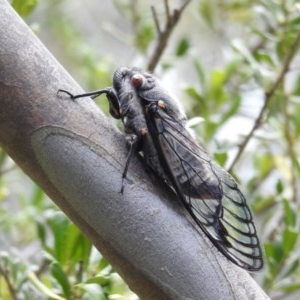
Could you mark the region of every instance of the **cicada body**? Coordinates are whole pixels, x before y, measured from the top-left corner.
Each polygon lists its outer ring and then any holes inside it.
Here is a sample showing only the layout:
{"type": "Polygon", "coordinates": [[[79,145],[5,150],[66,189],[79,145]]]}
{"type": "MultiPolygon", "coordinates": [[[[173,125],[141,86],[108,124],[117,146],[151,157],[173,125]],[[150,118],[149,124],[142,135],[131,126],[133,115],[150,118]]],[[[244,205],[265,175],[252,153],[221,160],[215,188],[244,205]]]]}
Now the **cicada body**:
{"type": "MultiPolygon", "coordinates": [[[[148,166],[161,178],[174,189],[195,221],[221,253],[238,266],[250,271],[260,270],[263,265],[262,252],[250,209],[245,198],[232,177],[212,160],[208,154],[200,147],[187,129],[185,116],[176,100],[163,88],[158,80],[153,75],[136,68],[127,68],[123,67],[116,70],[113,79],[113,87],[90,93],[74,96],[67,92],[73,99],[88,96],[96,97],[103,93],[107,96],[110,106],[110,112],[113,117],[122,120],[127,140],[133,149],[143,152],[143,156],[148,166]]],[[[130,154],[123,174],[125,175],[129,164],[130,154]]]]}

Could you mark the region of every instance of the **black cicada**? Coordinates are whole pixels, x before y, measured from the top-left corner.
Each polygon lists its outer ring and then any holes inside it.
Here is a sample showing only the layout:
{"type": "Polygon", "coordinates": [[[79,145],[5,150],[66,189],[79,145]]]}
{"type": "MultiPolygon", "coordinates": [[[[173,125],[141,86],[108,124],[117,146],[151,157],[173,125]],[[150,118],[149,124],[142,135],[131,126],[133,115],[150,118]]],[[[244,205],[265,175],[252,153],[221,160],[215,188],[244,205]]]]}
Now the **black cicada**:
{"type": "MultiPolygon", "coordinates": [[[[90,96],[94,98],[104,93],[109,101],[110,113],[115,119],[121,119],[124,125],[127,140],[131,146],[130,153],[135,149],[143,152],[143,156],[148,166],[161,178],[174,188],[192,217],[212,242],[230,261],[247,270],[252,271],[261,269],[263,265],[262,253],[250,210],[243,195],[232,177],[212,160],[208,154],[198,145],[185,126],[186,119],[178,104],[162,86],[156,78],[151,74],[144,72],[137,68],[129,68],[121,67],[115,73],[113,79],[113,87],[80,95],[73,95],[66,91],[59,90],[70,95],[72,99],[90,96]]],[[[124,173],[125,177],[130,159],[129,154],[124,173]]]]}

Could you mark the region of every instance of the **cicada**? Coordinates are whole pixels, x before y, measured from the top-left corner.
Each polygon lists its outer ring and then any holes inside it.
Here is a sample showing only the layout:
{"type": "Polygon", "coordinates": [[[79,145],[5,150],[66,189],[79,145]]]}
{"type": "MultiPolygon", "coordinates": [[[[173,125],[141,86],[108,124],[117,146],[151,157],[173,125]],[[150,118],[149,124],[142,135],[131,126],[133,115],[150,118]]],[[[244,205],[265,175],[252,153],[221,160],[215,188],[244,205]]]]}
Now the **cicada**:
{"type": "Polygon", "coordinates": [[[186,126],[186,118],[179,104],[162,86],[158,79],[151,74],[134,67],[130,68],[120,67],[113,75],[113,86],[100,90],[78,95],[74,95],[64,90],[59,90],[66,93],[73,99],[89,96],[93,98],[105,93],[109,103],[110,114],[115,118],[122,120],[127,141],[130,146],[130,150],[123,175],[125,178],[131,155],[135,151],[142,152],[146,164],[163,180],[174,189],[188,211],[197,224],[222,254],[235,264],[249,271],[253,271],[261,269],[263,265],[262,252],[250,209],[245,198],[234,179],[229,174],[210,158],[206,151],[198,144],[186,126]]]}

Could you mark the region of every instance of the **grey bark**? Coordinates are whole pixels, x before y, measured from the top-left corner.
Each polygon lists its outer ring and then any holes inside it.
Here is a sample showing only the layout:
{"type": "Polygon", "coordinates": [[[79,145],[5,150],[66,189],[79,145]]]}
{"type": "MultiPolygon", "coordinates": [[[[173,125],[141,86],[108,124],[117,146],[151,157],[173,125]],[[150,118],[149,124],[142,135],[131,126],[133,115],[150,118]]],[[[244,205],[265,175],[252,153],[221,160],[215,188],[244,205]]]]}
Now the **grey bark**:
{"type": "Polygon", "coordinates": [[[100,111],[91,99],[73,101],[64,95],[57,96],[57,89],[62,88],[77,93],[84,92],[53,57],[12,9],[6,0],[0,0],[0,144],[28,176],[32,178],[82,231],[120,273],[133,291],[143,299],[269,299],[247,272],[235,266],[219,253],[202,232],[198,231],[182,206],[173,193],[146,173],[141,159],[134,157],[126,180],[124,195],[120,194],[121,178],[127,152],[123,136],[100,111]]]}

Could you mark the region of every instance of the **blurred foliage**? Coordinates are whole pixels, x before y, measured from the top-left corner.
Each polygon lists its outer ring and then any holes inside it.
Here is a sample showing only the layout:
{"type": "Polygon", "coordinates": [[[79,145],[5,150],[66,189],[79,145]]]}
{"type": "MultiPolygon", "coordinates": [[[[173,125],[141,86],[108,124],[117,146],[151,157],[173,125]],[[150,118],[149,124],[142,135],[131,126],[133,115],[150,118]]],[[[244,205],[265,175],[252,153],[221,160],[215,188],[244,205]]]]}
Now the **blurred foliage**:
{"type": "Polygon", "coordinates": [[[39,1],[37,0],[12,0],[11,4],[12,6],[18,13],[20,15],[23,17],[25,17],[32,13],[38,4],[39,1]]]}
{"type": "Polygon", "coordinates": [[[9,239],[14,239],[8,250],[0,249],[0,299],[121,299],[137,299],[124,283],[119,276],[108,263],[82,234],[73,223],[50,202],[42,191],[31,182],[32,195],[24,203],[22,194],[18,200],[19,212],[15,215],[1,207],[0,212],[0,225],[2,237],[11,235],[9,239]],[[29,248],[31,253],[27,262],[26,251],[20,250],[25,247],[29,248]],[[14,233],[18,236],[13,237],[14,233]]]}
{"type": "MultiPolygon", "coordinates": [[[[194,120],[194,130],[206,147],[214,152],[214,158],[225,167],[230,166],[241,144],[256,121],[257,116],[269,97],[262,120],[233,170],[234,174],[241,182],[254,212],[259,234],[265,250],[265,269],[254,277],[272,299],[295,299],[300,297],[300,270],[299,263],[300,241],[300,226],[299,213],[300,197],[299,186],[300,170],[298,150],[300,146],[300,97],[299,45],[295,57],[283,72],[300,29],[300,7],[296,0],[279,1],[271,0],[246,0],[240,1],[196,0],[185,11],[191,18],[190,22],[199,21],[203,26],[198,33],[191,29],[199,25],[189,24],[178,33],[174,33],[159,66],[161,79],[184,64],[190,72],[186,73],[182,99],[187,107],[187,115],[194,120]],[[208,45],[202,40],[203,30],[220,43],[220,48],[211,50],[221,62],[207,66],[205,57],[198,55],[199,45],[204,48],[208,45]],[[269,94],[281,73],[283,77],[270,98],[269,94]]],[[[70,221],[47,199],[40,189],[27,182],[26,190],[31,192],[15,194],[12,181],[21,180],[14,165],[4,153],[0,151],[0,226],[2,238],[9,240],[9,246],[0,252],[0,299],[36,299],[40,297],[52,299],[136,299],[112,268],[70,221]],[[25,260],[23,255],[26,249],[35,249],[25,260]]],[[[47,29],[56,37],[55,44],[64,58],[64,62],[88,89],[96,89],[109,85],[112,72],[116,66],[106,57],[99,58],[91,46],[87,45],[74,20],[65,17],[64,2],[47,10],[47,29]]],[[[123,63],[129,66],[137,62],[137,56],[140,65],[147,66],[147,60],[156,40],[156,31],[150,8],[150,1],[115,0],[114,5],[123,23],[130,24],[131,36],[130,40],[135,50],[132,60],[123,63]]],[[[23,16],[28,15],[36,5],[36,1],[12,1],[15,9],[23,16]]],[[[157,4],[160,18],[164,18],[163,4],[157,4]]],[[[107,107],[101,101],[101,107],[107,111],[107,107]]],[[[182,86],[178,81],[173,86],[182,86]]],[[[121,38],[129,35],[125,31],[121,38]]],[[[170,7],[177,5],[170,1],[170,7]]]]}

